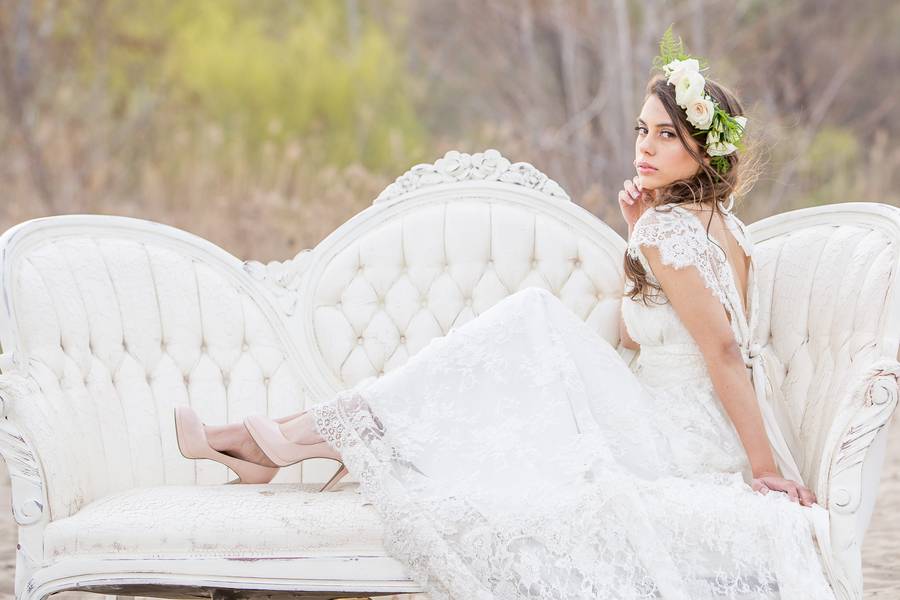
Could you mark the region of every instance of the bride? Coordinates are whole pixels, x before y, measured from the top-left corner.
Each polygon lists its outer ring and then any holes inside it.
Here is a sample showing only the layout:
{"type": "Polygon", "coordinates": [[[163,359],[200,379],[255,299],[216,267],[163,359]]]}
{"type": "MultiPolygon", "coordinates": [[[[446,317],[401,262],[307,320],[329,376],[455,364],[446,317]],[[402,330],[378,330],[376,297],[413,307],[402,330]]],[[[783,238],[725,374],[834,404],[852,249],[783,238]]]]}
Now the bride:
{"type": "Polygon", "coordinates": [[[712,598],[834,599],[826,574],[830,567],[827,514],[804,484],[759,391],[766,385],[753,335],[759,306],[752,242],[742,221],[732,212],[733,192],[741,180],[740,140],[747,121],[734,94],[701,74],[698,61],[684,54],[679,45],[661,44],[661,75],[650,80],[635,128],[635,179],[626,181],[617,199],[629,230],[620,330],[624,346],[641,350],[633,372],[612,347],[548,291],[529,287],[507,297],[472,320],[435,339],[401,366],[299,413],[274,420],[259,416],[221,427],[204,426],[188,407],[176,407],[177,439],[185,457],[219,459],[248,483],[268,483],[279,467],[317,456],[342,462],[327,490],[349,471],[360,480],[360,494],[375,507],[383,523],[385,548],[435,600],[653,598],[693,600],[712,598]]]}

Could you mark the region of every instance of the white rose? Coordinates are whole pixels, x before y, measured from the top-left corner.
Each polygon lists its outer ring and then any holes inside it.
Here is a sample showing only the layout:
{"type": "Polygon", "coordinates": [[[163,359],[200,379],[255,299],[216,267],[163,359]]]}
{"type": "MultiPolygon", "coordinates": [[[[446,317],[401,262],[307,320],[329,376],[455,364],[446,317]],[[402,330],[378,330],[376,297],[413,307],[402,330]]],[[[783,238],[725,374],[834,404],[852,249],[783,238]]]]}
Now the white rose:
{"type": "Polygon", "coordinates": [[[678,82],[675,87],[676,89],[676,103],[684,109],[691,103],[697,99],[702,97],[705,84],[705,80],[699,72],[691,72],[685,74],[678,82]]]}
{"type": "Polygon", "coordinates": [[[706,151],[710,156],[729,155],[737,149],[735,145],[727,142],[720,141],[706,145],[706,151]]]}
{"type": "Polygon", "coordinates": [[[696,59],[688,59],[684,60],[674,60],[664,66],[664,73],[668,78],[667,83],[675,85],[687,74],[693,72],[699,73],[699,61],[696,59]]]}
{"type": "Polygon", "coordinates": [[[698,129],[703,130],[708,129],[712,122],[715,110],[715,106],[711,100],[704,98],[699,98],[688,104],[686,111],[688,121],[698,129]]]}

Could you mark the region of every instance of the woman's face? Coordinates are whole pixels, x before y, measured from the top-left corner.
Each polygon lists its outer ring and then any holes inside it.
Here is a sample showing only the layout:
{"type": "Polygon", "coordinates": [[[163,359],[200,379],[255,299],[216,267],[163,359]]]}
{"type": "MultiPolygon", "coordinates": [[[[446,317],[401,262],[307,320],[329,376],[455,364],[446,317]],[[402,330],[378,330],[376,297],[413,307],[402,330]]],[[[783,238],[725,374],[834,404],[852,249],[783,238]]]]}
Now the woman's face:
{"type": "MultiPolygon", "coordinates": [[[[690,178],[698,172],[700,166],[683,145],[669,116],[660,100],[655,94],[650,94],[644,103],[637,121],[635,145],[635,159],[634,163],[643,189],[654,189],[661,188],[677,180],[690,178]]],[[[698,152],[702,152],[700,145],[695,139],[687,140],[698,152]]]]}

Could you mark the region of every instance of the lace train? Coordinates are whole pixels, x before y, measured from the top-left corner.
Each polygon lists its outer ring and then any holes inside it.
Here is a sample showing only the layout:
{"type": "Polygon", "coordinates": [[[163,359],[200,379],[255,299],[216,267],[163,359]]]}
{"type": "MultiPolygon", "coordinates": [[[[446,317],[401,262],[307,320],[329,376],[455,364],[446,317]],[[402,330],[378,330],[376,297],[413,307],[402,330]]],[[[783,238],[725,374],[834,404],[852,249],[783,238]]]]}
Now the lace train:
{"type": "MultiPolygon", "coordinates": [[[[411,577],[427,589],[432,600],[654,598],[695,600],[709,598],[835,598],[823,574],[806,511],[825,509],[803,507],[779,493],[753,493],[739,470],[740,460],[714,462],[696,443],[727,423],[703,410],[680,415],[659,405],[680,397],[706,402],[711,391],[703,385],[653,390],[640,381],[611,346],[548,292],[532,287],[504,299],[473,320],[434,340],[400,367],[370,383],[340,392],[334,399],[311,407],[317,431],[342,454],[347,468],[360,480],[360,493],[374,506],[384,525],[386,550],[406,565],[411,577]]],[[[725,444],[719,456],[743,450],[725,444]]],[[[723,429],[717,439],[729,440],[734,433],[723,429]]]]}

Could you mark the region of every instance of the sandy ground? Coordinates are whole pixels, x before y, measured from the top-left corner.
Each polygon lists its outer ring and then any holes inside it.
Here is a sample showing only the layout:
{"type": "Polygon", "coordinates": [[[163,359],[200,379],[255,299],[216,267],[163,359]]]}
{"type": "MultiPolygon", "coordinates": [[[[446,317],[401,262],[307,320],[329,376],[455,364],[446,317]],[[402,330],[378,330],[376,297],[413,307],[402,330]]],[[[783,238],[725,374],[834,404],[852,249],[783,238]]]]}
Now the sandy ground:
{"type": "MultiPolygon", "coordinates": [[[[890,436],[879,496],[863,548],[863,561],[865,588],[865,598],[883,600],[900,598],[900,426],[895,419],[890,436]]],[[[4,464],[0,460],[0,600],[14,600],[13,589],[15,561],[16,530],[10,509],[9,483],[4,464]]],[[[85,600],[96,599],[97,595],[69,592],[55,595],[62,600],[85,600]]],[[[381,600],[392,598],[398,600],[427,600],[424,594],[385,597],[381,600]]]]}

